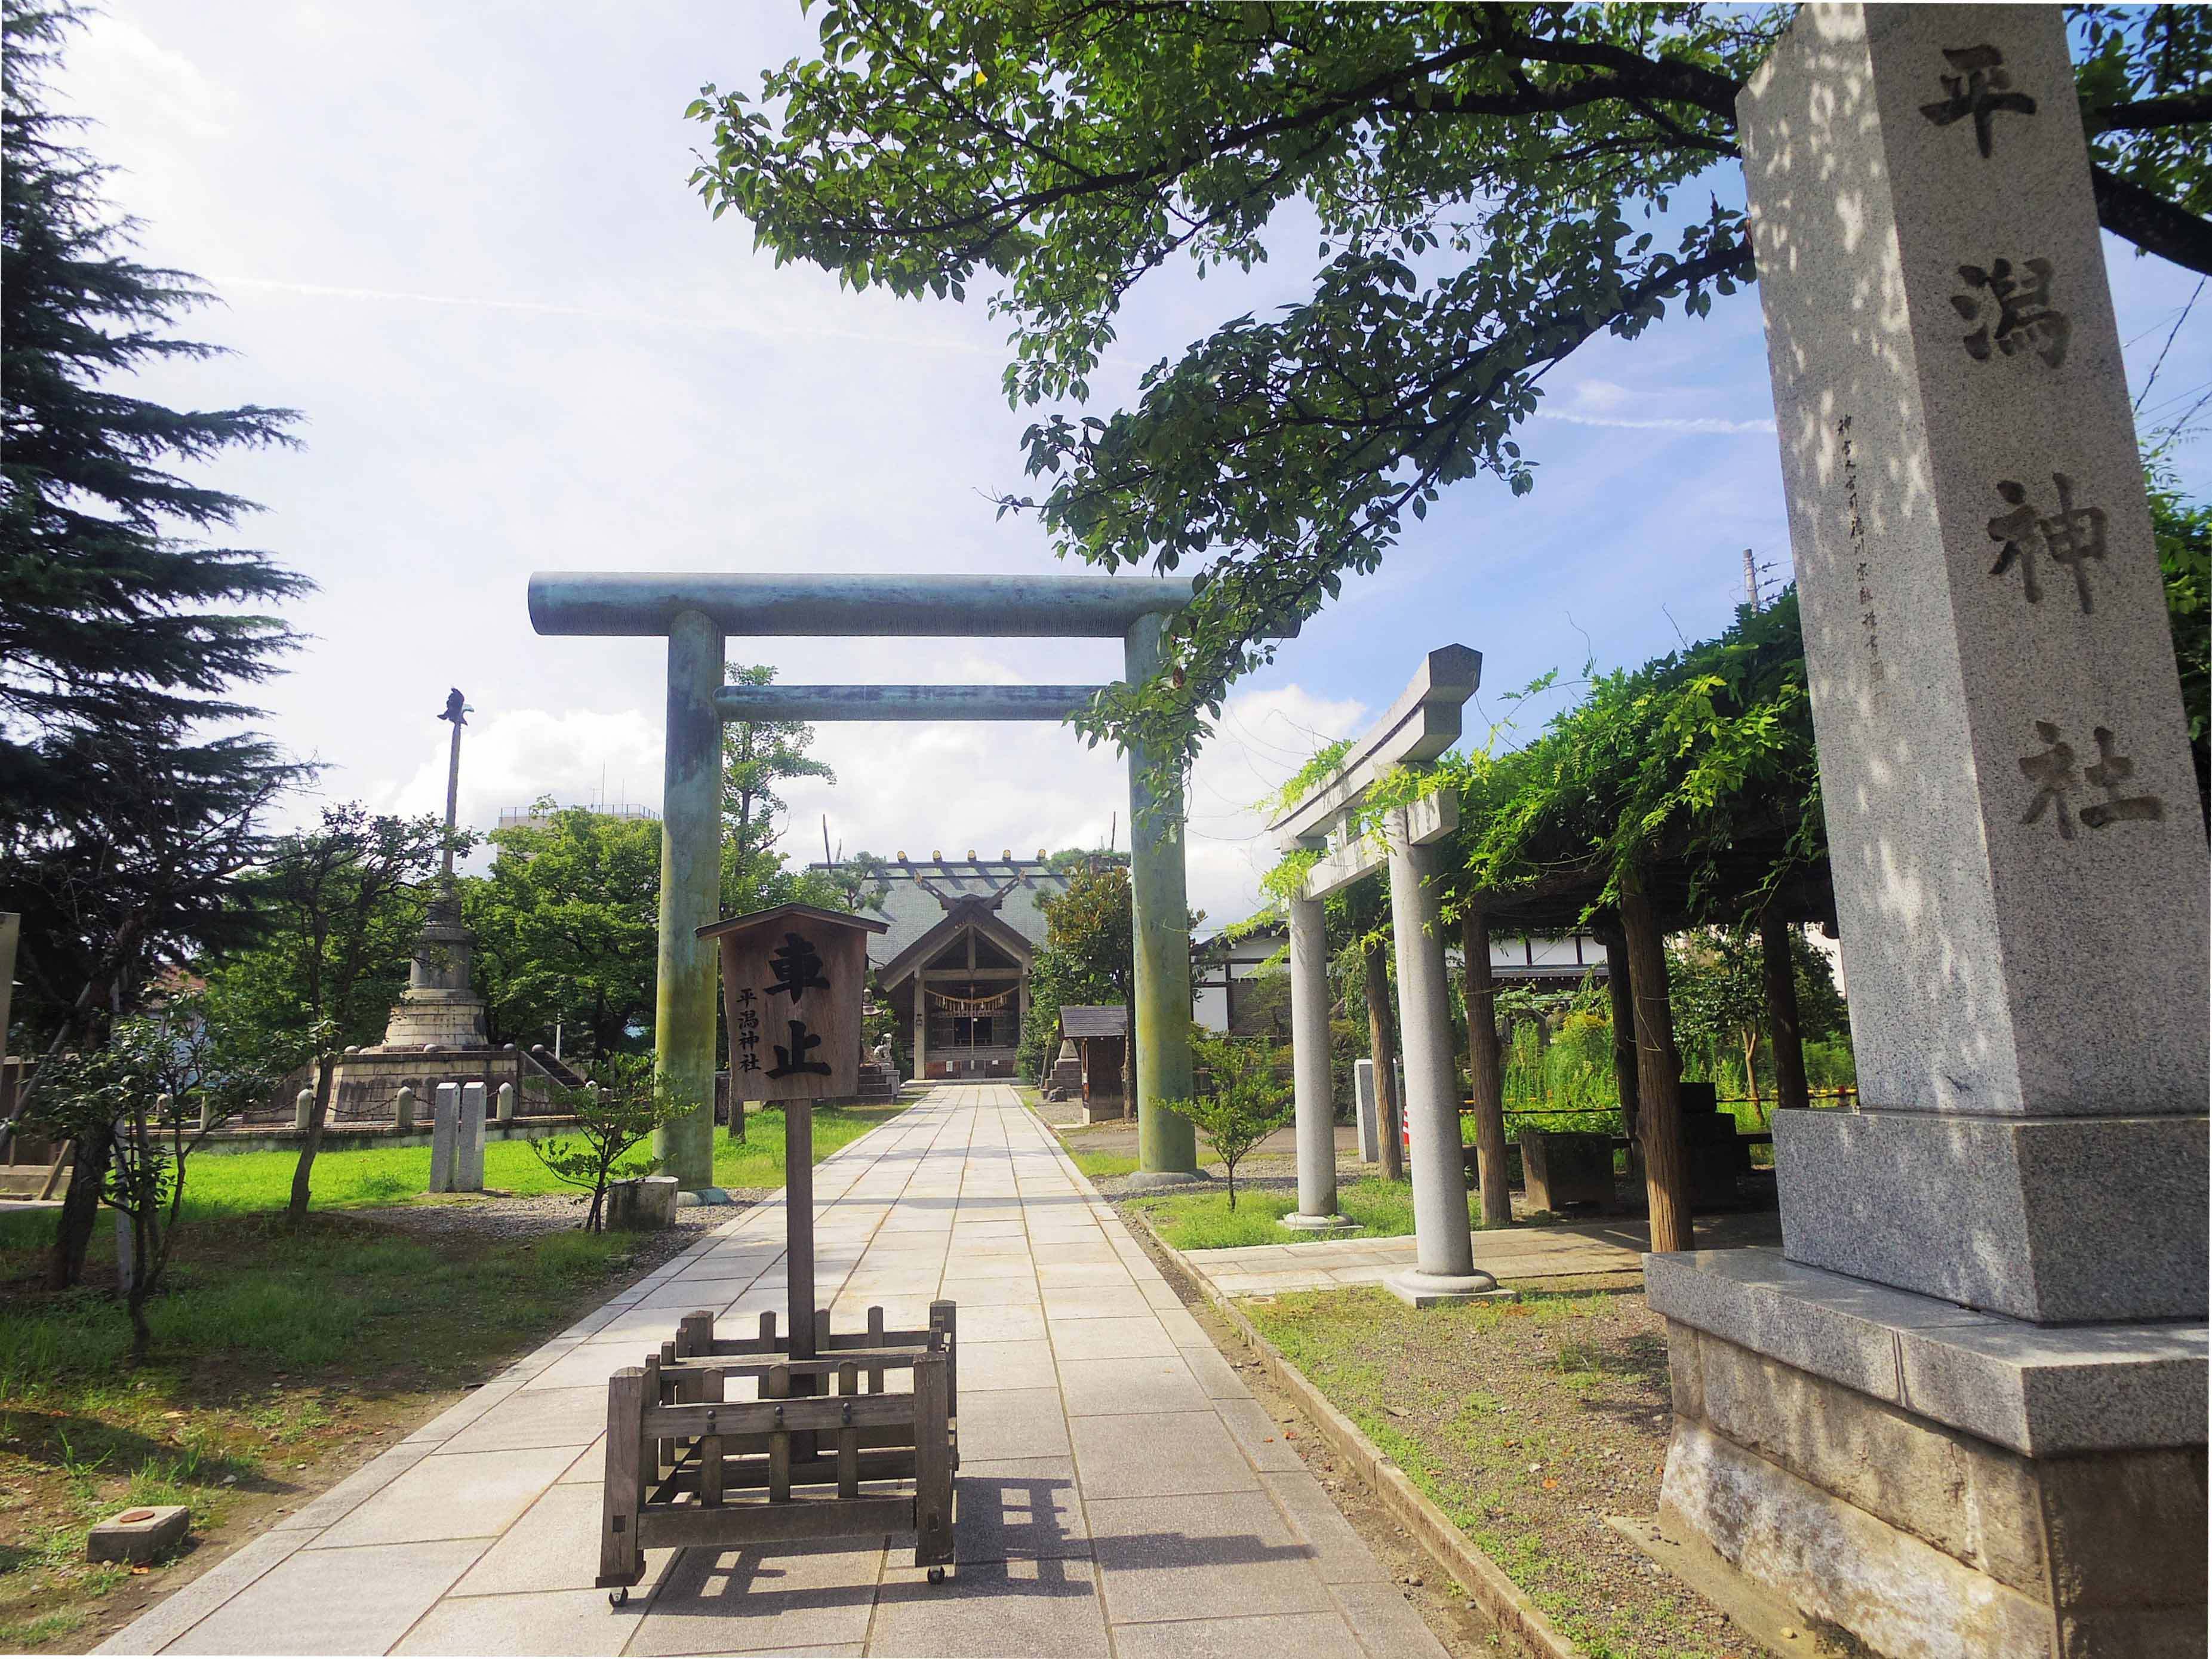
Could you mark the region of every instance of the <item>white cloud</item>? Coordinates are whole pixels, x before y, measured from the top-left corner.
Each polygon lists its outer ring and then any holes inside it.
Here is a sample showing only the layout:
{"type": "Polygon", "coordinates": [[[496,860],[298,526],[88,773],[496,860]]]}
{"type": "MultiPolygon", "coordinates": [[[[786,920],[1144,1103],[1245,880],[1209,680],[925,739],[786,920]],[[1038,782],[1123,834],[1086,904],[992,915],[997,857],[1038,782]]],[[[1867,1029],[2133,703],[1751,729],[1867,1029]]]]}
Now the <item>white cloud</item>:
{"type": "Polygon", "coordinates": [[[1626,388],[1613,381],[1599,379],[1585,379],[1577,383],[1571,389],[1576,405],[1587,410],[1606,412],[1620,407],[1632,399],[1634,395],[1626,388]]]}
{"type": "Polygon", "coordinates": [[[923,330],[868,331],[838,326],[821,318],[786,314],[718,317],[658,309],[621,307],[511,297],[427,293],[301,282],[217,272],[209,278],[219,289],[248,289],[314,299],[349,300],[386,304],[485,310],[641,327],[741,335],[780,341],[796,336],[908,349],[945,350],[998,358],[1003,354],[997,347],[923,330]]]}
{"type": "MultiPolygon", "coordinates": [[[[833,848],[846,853],[1032,855],[1038,848],[1129,844],[1127,769],[1116,752],[1086,747],[1070,730],[1050,724],[833,723],[817,726],[813,753],[836,768],[836,785],[803,780],[785,791],[791,806],[780,847],[794,864],[818,860],[825,815],[833,848]]],[[[1190,900],[1216,926],[1243,918],[1259,905],[1258,880],[1277,859],[1257,804],[1328,742],[1358,730],[1368,711],[1359,702],[1326,699],[1292,684],[1233,696],[1192,775],[1186,858],[1190,900]]],[[[489,830],[502,811],[521,811],[545,794],[565,805],[599,801],[659,806],[663,728],[641,711],[522,708],[475,717],[464,735],[459,818],[465,827],[489,830]]],[[[418,765],[403,781],[372,781],[365,797],[376,809],[416,815],[443,811],[449,728],[427,720],[418,765]]],[[[946,666],[982,683],[1004,683],[1008,677],[988,659],[951,657],[946,666]]]]}
{"type": "MultiPolygon", "coordinates": [[[[472,720],[464,733],[458,817],[464,827],[489,830],[502,811],[525,811],[541,796],[550,794],[562,805],[629,802],[659,808],[662,766],[662,726],[635,709],[608,713],[521,708],[472,720]]],[[[380,809],[411,815],[444,811],[450,728],[425,720],[425,750],[419,766],[402,784],[370,793],[370,803],[380,809]]]]}
{"type": "Polygon", "coordinates": [[[234,90],[212,80],[181,52],[162,46],[140,28],[115,16],[95,13],[87,19],[82,39],[68,46],[69,82],[74,101],[90,110],[130,109],[135,118],[164,126],[195,140],[205,141],[225,134],[237,113],[240,102],[234,90]]]}
{"type": "Polygon", "coordinates": [[[1592,427],[1662,431],[1700,434],[1774,434],[1777,428],[1772,418],[1742,420],[1703,417],[1616,418],[1538,409],[1535,418],[1592,427]]]}

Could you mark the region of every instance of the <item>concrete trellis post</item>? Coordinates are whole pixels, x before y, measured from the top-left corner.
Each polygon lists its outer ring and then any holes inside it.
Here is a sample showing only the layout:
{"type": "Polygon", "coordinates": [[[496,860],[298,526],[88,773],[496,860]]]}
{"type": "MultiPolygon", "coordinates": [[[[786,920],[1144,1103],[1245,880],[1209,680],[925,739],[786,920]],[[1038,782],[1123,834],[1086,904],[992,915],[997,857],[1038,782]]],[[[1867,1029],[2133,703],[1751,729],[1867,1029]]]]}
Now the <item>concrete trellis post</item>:
{"type": "MultiPolygon", "coordinates": [[[[731,720],[1061,720],[1091,701],[1100,686],[734,686],[722,684],[724,646],[730,636],[1122,638],[1131,675],[1156,672],[1167,617],[1192,602],[1189,581],[1093,577],[948,577],[538,574],[529,586],[532,623],[539,634],[665,637],[670,643],[655,1045],[659,1072],[700,1104],[659,1135],[656,1149],[685,1191],[711,1201],[715,965],[696,931],[719,920],[720,722],[731,720]]],[[[1189,1091],[1189,951],[1180,791],[1152,801],[1141,755],[1130,757],[1138,993],[1136,1031],[1141,1182],[1196,1178],[1194,1138],[1188,1124],[1158,1106],[1189,1091]]],[[[927,1026],[917,1015],[915,1069],[921,1075],[927,1054],[927,1026]]]]}
{"type": "Polygon", "coordinates": [[[1416,1267],[1385,1281],[1395,1294],[1417,1306],[1495,1290],[1495,1279],[1474,1269],[1448,982],[1435,878],[1441,870],[1441,850],[1435,841],[1416,841],[1418,813],[1402,809],[1391,812],[1386,831],[1389,840],[1389,868],[1407,1084],[1406,1097],[1417,1239],[1416,1267]]]}
{"type": "Polygon", "coordinates": [[[1352,1224],[1338,1213],[1333,1082],[1328,1033],[1328,981],[1324,902],[1299,896],[1288,904],[1291,1015],[1298,1192],[1298,1210],[1283,1218],[1283,1225],[1299,1231],[1317,1231],[1349,1228],[1352,1224]]]}
{"type": "Polygon", "coordinates": [[[1430,795],[1390,811],[1380,839],[1351,832],[1347,821],[1378,780],[1399,767],[1418,767],[1444,753],[1461,735],[1461,709],[1479,683],[1480,655],[1462,645],[1433,650],[1394,707],[1346,755],[1341,765],[1270,825],[1285,851],[1302,848],[1322,851],[1291,905],[1294,1063],[1299,1080],[1300,1212],[1291,1226],[1326,1225],[1334,1201],[1333,1126],[1321,1133],[1318,1106],[1327,1099],[1326,984],[1298,963],[1322,955],[1319,919],[1324,896],[1388,865],[1400,981],[1401,1040],[1416,1212],[1417,1266],[1384,1282],[1393,1293],[1416,1307],[1498,1292],[1494,1279],[1474,1269],[1460,1140],[1449,997],[1437,911],[1438,845],[1457,827],[1456,802],[1448,794],[1430,795]]]}

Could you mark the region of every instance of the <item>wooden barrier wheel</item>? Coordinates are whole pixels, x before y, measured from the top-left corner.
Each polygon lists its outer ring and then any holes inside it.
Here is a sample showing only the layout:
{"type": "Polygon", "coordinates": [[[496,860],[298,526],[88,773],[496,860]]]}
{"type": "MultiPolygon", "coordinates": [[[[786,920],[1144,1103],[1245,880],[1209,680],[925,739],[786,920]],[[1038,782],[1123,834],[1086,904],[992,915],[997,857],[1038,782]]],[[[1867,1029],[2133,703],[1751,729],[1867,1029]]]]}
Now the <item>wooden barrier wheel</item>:
{"type": "Polygon", "coordinates": [[[611,1607],[619,1608],[626,1605],[629,1598],[629,1592],[628,1587],[621,1587],[611,1592],[608,1598],[611,1607]]]}
{"type": "Polygon", "coordinates": [[[927,1568],[927,1580],[932,1584],[942,1584],[945,1580],[945,1569],[941,1565],[927,1568]]]}

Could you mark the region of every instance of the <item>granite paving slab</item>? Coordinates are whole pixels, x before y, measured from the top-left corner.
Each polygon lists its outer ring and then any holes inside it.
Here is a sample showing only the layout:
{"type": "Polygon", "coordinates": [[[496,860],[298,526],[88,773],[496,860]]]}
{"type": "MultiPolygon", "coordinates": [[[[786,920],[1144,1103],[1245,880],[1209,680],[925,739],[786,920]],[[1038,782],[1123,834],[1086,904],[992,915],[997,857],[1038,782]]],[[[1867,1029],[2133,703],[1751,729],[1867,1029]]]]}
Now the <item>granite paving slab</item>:
{"type": "Polygon", "coordinates": [[[944,1085],[817,1166],[817,1297],[847,1328],[879,1303],[895,1324],[920,1316],[933,1295],[957,1300],[962,1342],[956,1569],[939,1586],[913,1568],[910,1540],[880,1536],[771,1547],[653,1552],[645,1581],[618,1611],[590,1583],[596,1572],[605,1382],[699,1307],[750,1327],[762,1311],[784,1312],[782,1195],[744,1212],[165,1601],[102,1646],[106,1652],[1023,1655],[1249,1654],[1438,1659],[1443,1650],[1116,1216],[1009,1087],[944,1085]]]}

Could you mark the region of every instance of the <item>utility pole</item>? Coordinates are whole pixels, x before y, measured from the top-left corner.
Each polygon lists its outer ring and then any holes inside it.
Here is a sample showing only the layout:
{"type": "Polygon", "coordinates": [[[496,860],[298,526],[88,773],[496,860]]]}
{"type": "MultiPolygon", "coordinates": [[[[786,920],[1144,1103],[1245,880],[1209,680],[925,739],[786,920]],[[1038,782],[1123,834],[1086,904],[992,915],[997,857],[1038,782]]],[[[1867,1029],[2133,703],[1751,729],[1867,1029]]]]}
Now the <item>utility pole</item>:
{"type": "Polygon", "coordinates": [[[1760,608],[1760,596],[1759,574],[1753,548],[1747,547],[1742,553],[1747,597],[1747,602],[1754,611],[1760,608]]]}

